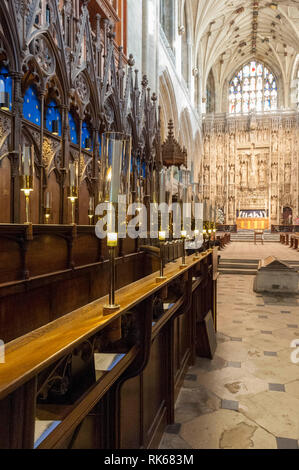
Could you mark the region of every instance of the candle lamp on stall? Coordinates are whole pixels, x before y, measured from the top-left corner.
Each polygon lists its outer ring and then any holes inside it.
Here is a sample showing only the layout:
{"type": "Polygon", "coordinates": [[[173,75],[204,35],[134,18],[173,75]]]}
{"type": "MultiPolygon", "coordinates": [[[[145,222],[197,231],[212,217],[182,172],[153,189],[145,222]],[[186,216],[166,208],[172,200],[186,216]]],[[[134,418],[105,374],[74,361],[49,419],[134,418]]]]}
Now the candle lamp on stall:
{"type": "Polygon", "coordinates": [[[24,145],[21,152],[20,159],[19,171],[20,183],[20,190],[24,193],[25,197],[25,220],[26,224],[30,224],[30,195],[33,190],[34,170],[34,151],[33,146],[24,145]]]}
{"type": "Polygon", "coordinates": [[[44,212],[45,224],[49,224],[50,219],[52,212],[52,193],[48,191],[45,192],[44,203],[44,212]]]}
{"type": "Polygon", "coordinates": [[[159,234],[160,253],[160,276],[156,278],[156,281],[159,282],[163,281],[167,279],[164,275],[164,246],[166,239],[166,231],[162,231],[164,230],[160,231],[159,232],[158,236],[159,234]]]}
{"type": "MultiPolygon", "coordinates": [[[[198,240],[199,235],[199,231],[200,230],[196,229],[194,231],[194,240],[196,243],[197,238],[198,240]]],[[[197,248],[194,256],[195,259],[198,259],[199,257],[199,253],[197,248]]]]}
{"type": "Polygon", "coordinates": [[[69,178],[68,197],[69,201],[70,199],[71,205],[71,224],[74,225],[75,223],[75,209],[76,201],[78,198],[78,162],[74,161],[69,163],[69,178]]]}
{"type": "Polygon", "coordinates": [[[128,203],[128,199],[130,192],[130,179],[131,157],[131,138],[121,133],[108,132],[102,135],[101,181],[100,202],[107,204],[107,245],[109,250],[110,272],[109,295],[109,303],[103,307],[103,315],[109,315],[116,311],[121,307],[115,301],[116,276],[115,271],[115,254],[118,243],[118,234],[115,229],[118,219],[118,200],[119,196],[126,196],[128,203]]]}
{"type": "Polygon", "coordinates": [[[89,200],[88,216],[89,220],[89,225],[93,225],[92,224],[94,217],[94,197],[90,197],[89,200]]]}
{"type": "Polygon", "coordinates": [[[186,244],[185,244],[187,236],[187,231],[185,230],[181,230],[181,238],[183,241],[183,247],[182,264],[180,266],[181,269],[185,268],[187,266],[186,261],[186,244]]]}

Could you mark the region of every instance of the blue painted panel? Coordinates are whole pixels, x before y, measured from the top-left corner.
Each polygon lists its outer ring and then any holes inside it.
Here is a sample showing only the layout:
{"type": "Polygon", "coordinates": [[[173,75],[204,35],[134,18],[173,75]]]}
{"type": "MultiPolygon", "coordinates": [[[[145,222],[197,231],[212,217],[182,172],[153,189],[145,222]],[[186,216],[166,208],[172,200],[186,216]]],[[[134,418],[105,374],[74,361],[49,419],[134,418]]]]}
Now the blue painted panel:
{"type": "Polygon", "coordinates": [[[73,144],[78,145],[78,134],[77,125],[72,113],[69,112],[68,116],[69,118],[70,135],[70,139],[73,144]]]}
{"type": "Polygon", "coordinates": [[[51,100],[46,109],[46,127],[49,132],[52,132],[52,121],[58,121],[58,134],[61,138],[62,132],[62,123],[61,114],[57,106],[57,103],[53,100],[51,100]]]}
{"type": "Polygon", "coordinates": [[[37,92],[34,86],[30,86],[26,91],[24,96],[23,111],[24,118],[33,123],[40,126],[41,122],[41,104],[39,99],[37,95],[37,92]]]}

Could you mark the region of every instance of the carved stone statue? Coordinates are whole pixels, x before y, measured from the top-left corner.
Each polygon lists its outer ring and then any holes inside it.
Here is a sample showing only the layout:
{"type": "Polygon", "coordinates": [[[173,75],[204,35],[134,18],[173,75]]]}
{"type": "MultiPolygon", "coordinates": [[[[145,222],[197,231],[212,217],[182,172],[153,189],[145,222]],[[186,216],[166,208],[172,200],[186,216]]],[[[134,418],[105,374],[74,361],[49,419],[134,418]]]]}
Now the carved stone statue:
{"type": "Polygon", "coordinates": [[[261,161],[259,165],[259,183],[260,185],[264,185],[265,184],[266,176],[266,172],[265,165],[264,161],[261,161]]]}
{"type": "Polygon", "coordinates": [[[273,218],[276,218],[277,214],[277,198],[275,197],[273,197],[271,201],[271,214],[273,218]]]}
{"type": "Polygon", "coordinates": [[[277,164],[273,164],[272,167],[271,177],[272,183],[276,183],[277,181],[278,173],[277,168],[277,164]]]}
{"type": "Polygon", "coordinates": [[[217,172],[216,176],[217,184],[218,186],[222,185],[222,167],[220,166],[217,167],[217,172]]]}
{"type": "Polygon", "coordinates": [[[285,166],[285,184],[290,184],[291,182],[291,167],[289,164],[285,166]]]}
{"type": "Polygon", "coordinates": [[[248,179],[248,175],[247,166],[246,162],[243,162],[241,166],[241,185],[244,187],[248,186],[247,185],[248,179]]]}
{"type": "Polygon", "coordinates": [[[234,218],[234,200],[232,199],[230,199],[229,204],[229,217],[230,219],[234,218]]]}
{"type": "Polygon", "coordinates": [[[229,175],[229,184],[234,184],[235,182],[235,174],[234,167],[232,166],[230,166],[229,175]]]}
{"type": "Polygon", "coordinates": [[[209,184],[209,168],[205,168],[204,175],[204,185],[208,186],[209,184]]]}

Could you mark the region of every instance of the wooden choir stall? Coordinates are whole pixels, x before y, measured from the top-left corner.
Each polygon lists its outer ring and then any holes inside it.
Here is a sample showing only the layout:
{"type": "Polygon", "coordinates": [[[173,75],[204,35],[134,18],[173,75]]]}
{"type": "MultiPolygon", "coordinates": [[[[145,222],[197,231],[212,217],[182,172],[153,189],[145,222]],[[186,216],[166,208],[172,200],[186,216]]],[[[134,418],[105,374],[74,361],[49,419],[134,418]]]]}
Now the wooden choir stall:
{"type": "MultiPolygon", "coordinates": [[[[114,205],[115,166],[110,160],[108,136],[122,136],[120,186],[127,205],[134,203],[138,207],[159,203],[184,202],[199,199],[187,169],[187,152],[176,142],[171,121],[167,141],[162,145],[157,97],[150,90],[145,76],[140,84],[132,56],[126,57],[122,48],[117,45],[113,25],[104,11],[90,11],[91,3],[83,2],[73,16],[58,1],[33,2],[30,9],[17,9],[17,1],[0,3],[0,83],[1,87],[0,124],[0,449],[112,449],[157,448],[166,426],[174,422],[174,405],[188,367],[194,363],[196,356],[212,357],[216,346],[217,252],[208,245],[197,255],[186,256],[184,241],[171,235],[163,243],[150,238],[148,230],[136,239],[126,236],[112,246],[96,235],[97,205],[105,200],[114,205]],[[175,173],[181,175],[176,187],[169,189],[175,173]]],[[[222,248],[230,241],[227,233],[221,242],[222,248]]],[[[128,225],[134,215],[128,215],[124,225],[128,225]]]]}

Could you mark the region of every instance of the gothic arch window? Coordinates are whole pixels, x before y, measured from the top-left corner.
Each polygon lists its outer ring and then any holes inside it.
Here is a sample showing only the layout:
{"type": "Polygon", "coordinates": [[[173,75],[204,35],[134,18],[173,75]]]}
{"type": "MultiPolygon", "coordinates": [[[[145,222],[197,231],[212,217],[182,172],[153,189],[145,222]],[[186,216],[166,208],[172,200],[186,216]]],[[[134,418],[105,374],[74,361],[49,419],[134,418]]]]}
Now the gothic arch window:
{"type": "Polygon", "coordinates": [[[214,113],[215,111],[215,83],[213,74],[211,69],[209,74],[207,82],[206,95],[206,112],[209,113],[214,113]]]}
{"type": "MultiPolygon", "coordinates": [[[[0,93],[8,93],[9,98],[7,103],[10,111],[11,111],[12,107],[12,78],[10,77],[8,68],[4,66],[0,66],[0,93]]],[[[3,105],[4,103],[4,94],[0,97],[3,98],[3,105]]]]}
{"type": "Polygon", "coordinates": [[[61,137],[62,125],[61,112],[60,114],[59,108],[55,100],[52,99],[49,103],[46,108],[46,116],[45,114],[46,122],[46,127],[48,131],[57,135],[61,137]]]}
{"type": "Polygon", "coordinates": [[[23,114],[24,118],[33,123],[39,126],[40,126],[41,122],[41,104],[37,94],[36,88],[32,84],[26,91],[24,97],[23,110],[23,114]]]}
{"type": "Polygon", "coordinates": [[[69,120],[70,138],[71,143],[77,145],[78,145],[78,133],[77,124],[74,117],[72,112],[68,112],[70,113],[68,114],[69,120]]]}
{"type": "Polygon", "coordinates": [[[160,3],[160,23],[162,28],[171,48],[173,48],[174,32],[174,17],[173,0],[161,0],[160,3]]]}
{"type": "Polygon", "coordinates": [[[251,61],[242,67],[234,76],[230,82],[229,87],[229,113],[236,114],[243,113],[247,113],[251,111],[264,112],[277,110],[278,102],[277,79],[271,70],[263,64],[255,61],[251,61]]]}

